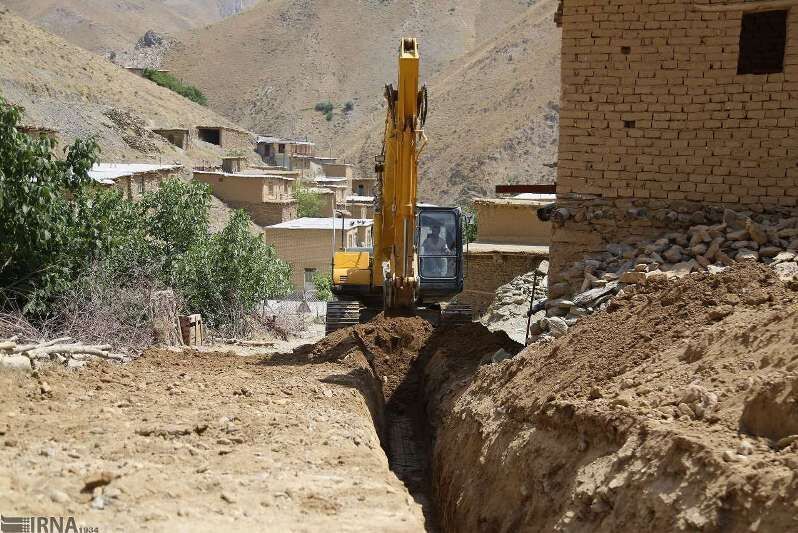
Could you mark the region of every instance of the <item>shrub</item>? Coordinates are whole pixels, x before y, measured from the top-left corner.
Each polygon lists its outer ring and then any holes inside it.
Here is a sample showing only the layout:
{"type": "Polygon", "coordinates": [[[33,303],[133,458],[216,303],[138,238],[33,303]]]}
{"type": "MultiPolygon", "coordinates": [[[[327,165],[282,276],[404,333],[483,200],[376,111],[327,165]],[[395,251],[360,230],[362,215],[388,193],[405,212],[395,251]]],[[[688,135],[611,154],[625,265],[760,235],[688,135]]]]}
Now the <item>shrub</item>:
{"type": "Polygon", "coordinates": [[[354,107],[354,103],[351,101],[347,101],[344,105],[342,110],[346,113],[353,111],[354,107]]]}
{"type": "Polygon", "coordinates": [[[324,274],[317,272],[314,275],[312,280],[315,288],[317,298],[321,301],[330,301],[332,298],[332,280],[330,275],[324,274]]]}
{"type": "Polygon", "coordinates": [[[315,105],[314,108],[317,111],[325,114],[332,113],[334,106],[330,100],[325,102],[320,102],[315,105]]]}
{"type": "Polygon", "coordinates": [[[144,69],[143,73],[143,77],[147,78],[160,86],[167,88],[180,95],[201,105],[207,106],[207,99],[200,89],[194,86],[185,83],[168,73],[160,72],[150,69],[144,69]]]}
{"type": "Polygon", "coordinates": [[[294,192],[294,196],[298,203],[298,217],[320,217],[322,212],[322,196],[318,193],[311,191],[301,182],[297,182],[294,192]]]}
{"type": "Polygon", "coordinates": [[[325,113],[325,118],[327,122],[332,121],[333,117],[333,115],[332,111],[325,113]]]}

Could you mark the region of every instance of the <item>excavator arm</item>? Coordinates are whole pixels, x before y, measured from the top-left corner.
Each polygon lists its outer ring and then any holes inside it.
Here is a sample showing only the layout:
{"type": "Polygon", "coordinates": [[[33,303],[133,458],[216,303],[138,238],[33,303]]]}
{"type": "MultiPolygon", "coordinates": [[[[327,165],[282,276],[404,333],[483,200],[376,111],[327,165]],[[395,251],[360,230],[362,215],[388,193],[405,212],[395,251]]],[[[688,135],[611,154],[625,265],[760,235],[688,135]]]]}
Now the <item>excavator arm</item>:
{"type": "Polygon", "coordinates": [[[375,199],[373,280],[376,285],[383,285],[384,308],[387,313],[397,313],[413,311],[418,283],[416,272],[417,262],[415,242],[416,226],[417,174],[418,158],[424,143],[422,105],[424,101],[423,92],[419,92],[419,54],[417,41],[413,38],[403,38],[400,49],[398,87],[386,86],[385,94],[387,109],[382,167],[378,166],[380,185],[378,191],[379,197],[375,199]]]}

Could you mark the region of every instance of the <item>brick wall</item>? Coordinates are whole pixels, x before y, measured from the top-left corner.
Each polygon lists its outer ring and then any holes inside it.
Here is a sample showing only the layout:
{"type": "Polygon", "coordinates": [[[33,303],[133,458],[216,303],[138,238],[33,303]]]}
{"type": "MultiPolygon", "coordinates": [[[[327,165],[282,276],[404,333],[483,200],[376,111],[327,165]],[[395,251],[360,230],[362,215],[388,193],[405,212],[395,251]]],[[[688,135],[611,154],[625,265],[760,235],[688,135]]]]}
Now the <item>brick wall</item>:
{"type": "Polygon", "coordinates": [[[457,297],[457,302],[470,305],[474,308],[476,316],[481,316],[494,299],[496,289],[519,275],[534,270],[546,256],[537,254],[513,253],[472,253],[466,256],[466,270],[464,291],[457,297]]]}
{"type": "MultiPolygon", "coordinates": [[[[742,10],[722,11],[723,2],[700,0],[564,0],[563,15],[561,125],[558,172],[558,203],[568,206],[571,218],[553,228],[552,269],[617,237],[645,237],[688,221],[692,213],[711,204],[758,212],[795,209],[798,195],[798,10],[788,10],[783,72],[766,74],[737,74],[742,10]],[[589,210],[613,210],[611,226],[585,225],[589,210]],[[669,217],[653,218],[655,211],[673,211],[669,217]]],[[[745,4],[749,10],[759,2],[745,4]]]]}

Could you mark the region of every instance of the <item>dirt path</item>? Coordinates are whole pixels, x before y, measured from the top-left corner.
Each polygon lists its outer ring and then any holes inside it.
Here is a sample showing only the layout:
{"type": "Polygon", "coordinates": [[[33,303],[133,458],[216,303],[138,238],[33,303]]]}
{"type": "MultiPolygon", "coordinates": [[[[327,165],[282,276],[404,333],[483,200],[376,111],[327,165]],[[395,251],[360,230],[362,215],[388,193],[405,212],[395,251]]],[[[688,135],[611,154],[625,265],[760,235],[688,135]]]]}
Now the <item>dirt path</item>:
{"type": "Polygon", "coordinates": [[[390,469],[369,412],[379,392],[363,358],[307,365],[292,356],[247,357],[202,353],[179,354],[154,351],[128,366],[95,365],[74,373],[58,369],[43,371],[39,378],[7,372],[0,373],[0,390],[4,391],[0,415],[0,509],[5,516],[74,516],[80,525],[100,527],[100,531],[218,531],[233,527],[258,531],[423,531],[422,511],[390,469]],[[110,473],[113,481],[98,490],[81,492],[88,478],[104,472],[110,473]]]}

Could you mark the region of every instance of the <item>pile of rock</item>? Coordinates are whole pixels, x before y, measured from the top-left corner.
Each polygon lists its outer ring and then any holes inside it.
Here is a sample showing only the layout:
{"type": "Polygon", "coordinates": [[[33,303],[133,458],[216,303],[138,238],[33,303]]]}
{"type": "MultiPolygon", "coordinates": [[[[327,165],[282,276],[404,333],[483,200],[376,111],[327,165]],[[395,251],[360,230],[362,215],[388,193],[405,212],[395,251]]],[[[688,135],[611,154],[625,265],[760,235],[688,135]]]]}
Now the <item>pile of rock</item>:
{"type": "Polygon", "coordinates": [[[671,232],[657,240],[640,242],[636,245],[626,244],[609,244],[605,252],[576,263],[562,275],[566,279],[582,279],[581,288],[575,296],[568,297],[572,284],[564,281],[549,286],[549,298],[545,303],[545,315],[533,323],[530,329],[531,341],[549,340],[563,335],[581,317],[606,307],[610,299],[626,285],[643,284],[653,279],[668,279],[685,276],[693,272],[719,272],[736,261],[759,261],[772,266],[782,279],[791,279],[798,276],[798,217],[773,221],[765,219],[755,222],[751,217],[726,209],[722,222],[714,225],[694,225],[684,232],[671,232]]]}
{"type": "MultiPolygon", "coordinates": [[[[535,302],[543,300],[547,297],[547,290],[548,280],[547,275],[549,263],[544,260],[534,271],[523,274],[497,289],[495,298],[480,321],[491,331],[504,331],[515,341],[523,344],[526,339],[526,331],[532,293],[535,282],[534,297],[535,302]]],[[[541,318],[546,313],[539,313],[537,319],[541,318]]]]}

